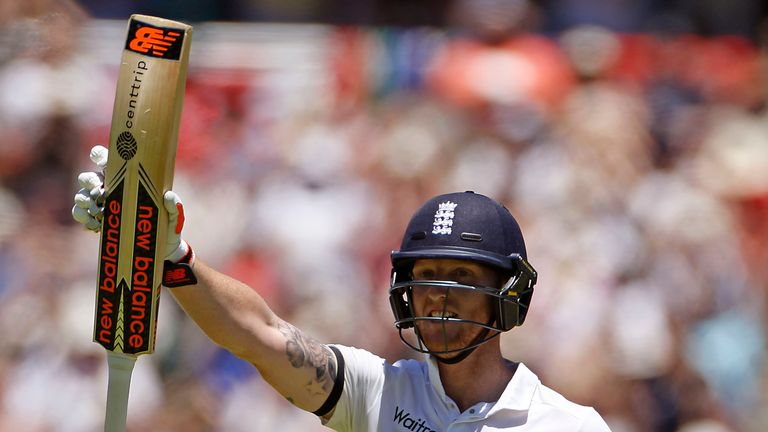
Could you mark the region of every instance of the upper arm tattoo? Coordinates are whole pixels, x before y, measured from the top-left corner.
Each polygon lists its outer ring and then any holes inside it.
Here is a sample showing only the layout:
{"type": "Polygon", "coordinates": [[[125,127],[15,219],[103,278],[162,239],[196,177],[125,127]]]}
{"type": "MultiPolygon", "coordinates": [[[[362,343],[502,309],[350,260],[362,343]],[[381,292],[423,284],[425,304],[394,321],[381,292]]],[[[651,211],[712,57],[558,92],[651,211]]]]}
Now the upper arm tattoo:
{"type": "Polygon", "coordinates": [[[313,376],[305,385],[306,391],[312,395],[318,395],[329,392],[332,390],[337,373],[334,355],[325,345],[312,338],[305,335],[297,328],[286,322],[279,322],[278,327],[279,331],[286,337],[286,354],[291,365],[295,368],[312,368],[313,376]]]}

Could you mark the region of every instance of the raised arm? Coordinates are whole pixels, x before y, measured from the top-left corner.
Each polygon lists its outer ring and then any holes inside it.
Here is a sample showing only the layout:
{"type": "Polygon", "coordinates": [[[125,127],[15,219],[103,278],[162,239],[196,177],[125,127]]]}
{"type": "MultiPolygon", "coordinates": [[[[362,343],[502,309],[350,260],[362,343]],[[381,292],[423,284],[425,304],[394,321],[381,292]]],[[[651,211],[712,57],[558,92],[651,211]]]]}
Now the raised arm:
{"type": "MultiPolygon", "coordinates": [[[[338,362],[333,349],[315,340],[277,316],[254,289],[213,269],[197,258],[186,242],[181,239],[181,232],[184,224],[183,207],[177,194],[167,191],[164,196],[164,206],[169,215],[169,222],[163,285],[175,287],[167,289],[185,311],[212,341],[256,366],[265,380],[294,405],[327,418],[332,414],[341,384],[336,385],[338,362]],[[337,389],[331,398],[335,384],[337,389]]],[[[82,188],[75,196],[75,204],[72,210],[73,218],[92,231],[100,231],[103,200],[103,174],[95,172],[86,172],[77,177],[82,188]]],[[[97,146],[91,153],[91,159],[102,169],[105,165],[107,149],[97,146]]]]}
{"type": "Polygon", "coordinates": [[[266,381],[294,405],[311,412],[317,411],[329,398],[337,376],[337,360],[331,349],[277,316],[255,290],[236,280],[218,272],[196,258],[193,270],[198,282],[194,285],[178,287],[169,290],[184,310],[214,342],[241,358],[255,365],[266,381]]]}

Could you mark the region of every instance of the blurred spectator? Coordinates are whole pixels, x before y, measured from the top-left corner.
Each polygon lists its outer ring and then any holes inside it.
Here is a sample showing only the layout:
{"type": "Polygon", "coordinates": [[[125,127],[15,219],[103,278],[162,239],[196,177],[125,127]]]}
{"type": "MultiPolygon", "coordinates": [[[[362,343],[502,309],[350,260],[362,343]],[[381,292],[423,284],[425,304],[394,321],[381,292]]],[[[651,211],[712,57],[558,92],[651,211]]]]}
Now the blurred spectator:
{"type": "MultiPolygon", "coordinates": [[[[206,229],[190,230],[190,242],[216,266],[251,284],[285,317],[323,340],[361,346],[393,359],[408,356],[394,330],[386,298],[390,256],[411,208],[428,196],[451,190],[474,190],[497,197],[518,214],[540,277],[527,325],[504,335],[503,348],[508,357],[525,361],[556,389],[576,401],[596,406],[616,432],[764,431],[768,426],[768,347],[766,336],[768,277],[768,124],[765,111],[764,49],[747,36],[760,6],[723,10],[724,2],[707,2],[694,15],[691,2],[551,2],[482,0],[452,2],[443,18],[450,29],[276,27],[201,23],[196,33],[174,188],[184,197],[188,224],[206,229]],[[665,21],[663,34],[625,32],[665,21]],[[678,30],[699,28],[708,35],[680,34],[678,30]],[[552,34],[535,33],[540,28],[559,30],[552,34]]],[[[72,2],[1,2],[0,27],[0,158],[0,430],[99,430],[103,416],[105,365],[99,346],[89,342],[98,239],[69,222],[70,196],[89,147],[107,138],[116,66],[98,49],[120,46],[124,21],[91,21],[72,2]]],[[[314,416],[298,412],[268,387],[252,367],[213,346],[170,300],[161,300],[157,353],[139,360],[132,386],[131,430],[323,430],[314,416]]],[[[253,19],[322,14],[320,1],[249,3],[253,19]]],[[[85,3],[93,12],[126,14],[126,3],[85,3]]],[[[246,2],[209,3],[201,15],[233,16],[223,8],[246,2]]],[[[373,19],[381,5],[368,2],[349,12],[373,19]]],[[[406,6],[397,3],[387,11],[395,16],[406,6]]],[[[173,10],[171,3],[161,1],[156,10],[173,10]]]]}

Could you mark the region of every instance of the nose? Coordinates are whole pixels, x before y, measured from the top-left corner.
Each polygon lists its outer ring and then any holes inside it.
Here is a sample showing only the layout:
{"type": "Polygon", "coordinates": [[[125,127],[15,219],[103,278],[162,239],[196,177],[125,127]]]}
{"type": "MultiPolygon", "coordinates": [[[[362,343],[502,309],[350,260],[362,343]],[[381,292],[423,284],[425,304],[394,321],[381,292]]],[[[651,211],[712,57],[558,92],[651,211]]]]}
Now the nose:
{"type": "Polygon", "coordinates": [[[448,289],[450,288],[438,286],[426,286],[426,295],[429,300],[438,301],[443,301],[447,298],[448,294],[448,289]]]}

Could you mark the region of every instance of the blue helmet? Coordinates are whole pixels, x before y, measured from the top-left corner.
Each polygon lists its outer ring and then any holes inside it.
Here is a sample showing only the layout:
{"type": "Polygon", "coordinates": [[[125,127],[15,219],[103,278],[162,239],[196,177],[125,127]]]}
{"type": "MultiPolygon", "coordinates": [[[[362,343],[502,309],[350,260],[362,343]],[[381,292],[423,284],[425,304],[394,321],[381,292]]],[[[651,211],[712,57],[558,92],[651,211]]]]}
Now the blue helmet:
{"type": "MultiPolygon", "coordinates": [[[[482,287],[462,285],[452,281],[419,281],[419,285],[430,285],[477,290],[494,297],[494,320],[490,323],[470,322],[494,332],[491,337],[524,323],[537,277],[536,272],[528,262],[524,240],[518,223],[506,208],[494,200],[470,191],[440,195],[432,198],[419,208],[410,220],[403,237],[400,249],[391,253],[392,274],[389,296],[397,327],[404,342],[420,352],[435,353],[421,346],[415,346],[404,339],[401,330],[414,327],[416,320],[454,320],[449,318],[415,317],[411,302],[412,269],[414,261],[421,259],[451,259],[466,260],[483,264],[497,270],[505,282],[500,287],[482,287]]],[[[470,350],[490,339],[489,337],[457,351],[470,350]]]]}

